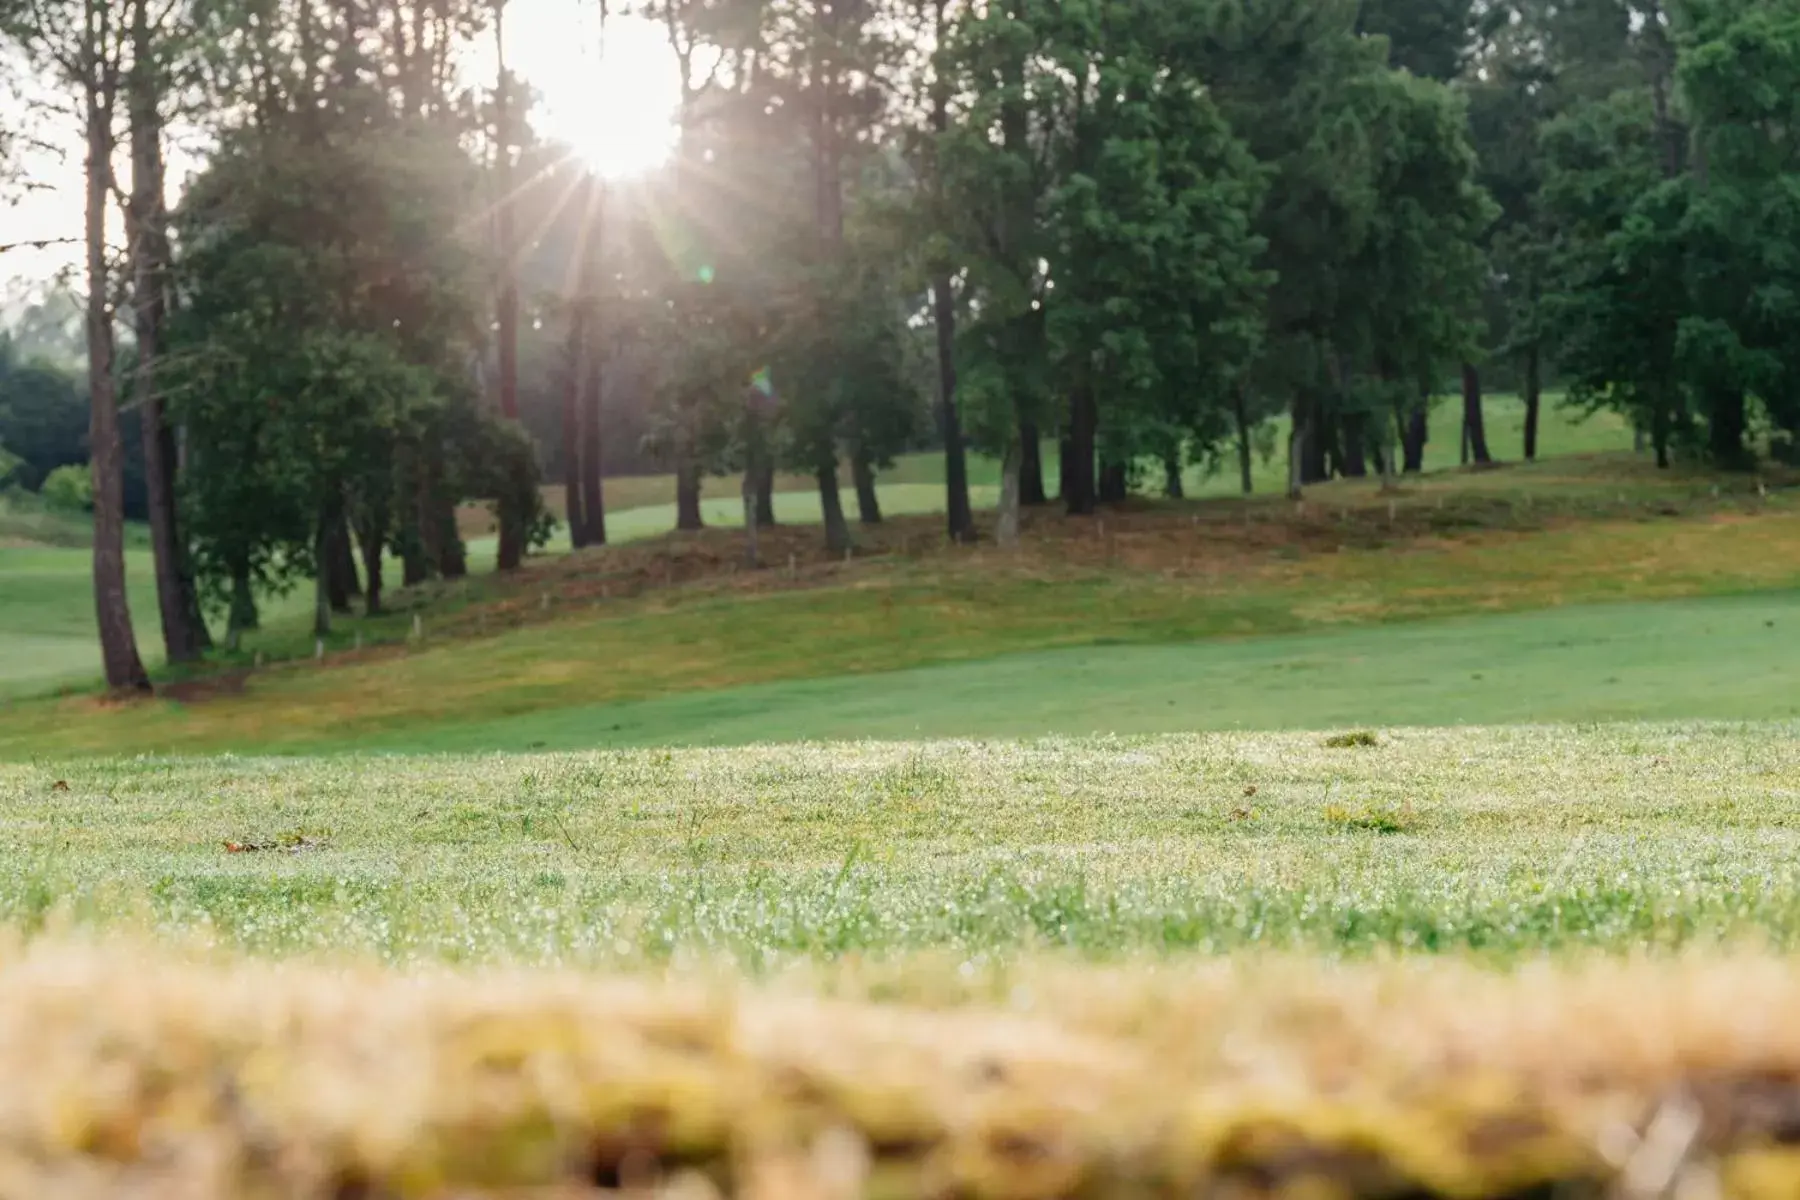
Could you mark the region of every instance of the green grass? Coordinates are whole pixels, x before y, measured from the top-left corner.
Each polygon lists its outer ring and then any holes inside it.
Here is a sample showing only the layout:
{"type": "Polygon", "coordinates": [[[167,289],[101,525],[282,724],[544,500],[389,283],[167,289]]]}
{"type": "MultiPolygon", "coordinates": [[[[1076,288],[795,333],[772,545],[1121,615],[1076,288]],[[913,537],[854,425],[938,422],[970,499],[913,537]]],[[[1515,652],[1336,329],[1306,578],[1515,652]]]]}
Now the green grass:
{"type": "MultiPolygon", "coordinates": [[[[25,694],[66,682],[87,682],[96,674],[98,662],[92,594],[92,559],[87,549],[0,545],[0,697],[25,694]]],[[[155,586],[147,551],[128,552],[128,589],[141,650],[148,656],[161,640],[156,625],[155,586]]]]}
{"type": "Polygon", "coordinates": [[[751,971],[851,954],[1000,956],[1056,951],[1091,958],[1263,948],[1357,954],[1386,950],[1518,955],[1548,950],[1665,948],[1756,934],[1784,947],[1800,942],[1799,730],[1794,723],[1381,731],[1377,748],[1332,749],[1318,733],[1116,739],[837,745],[551,755],[313,760],[97,761],[0,767],[9,822],[0,850],[0,921],[36,925],[51,913],[104,926],[142,922],[166,937],[196,931],[257,953],[364,952],[401,962],[507,960],[632,966],[693,956],[751,971]],[[271,848],[233,854],[227,842],[271,848]]]}
{"type": "Polygon", "coordinates": [[[1313,635],[1153,645],[1114,645],[1018,654],[949,666],[702,691],[625,704],[557,707],[494,721],[446,721],[383,734],[356,733],[313,747],[463,752],[671,745],[724,746],[815,739],[888,739],[1168,733],[1192,730],[1320,729],[1363,722],[1410,726],[1687,718],[1755,719],[1800,717],[1800,592],[1755,597],[1568,608],[1555,611],[1400,624],[1313,635]]]}

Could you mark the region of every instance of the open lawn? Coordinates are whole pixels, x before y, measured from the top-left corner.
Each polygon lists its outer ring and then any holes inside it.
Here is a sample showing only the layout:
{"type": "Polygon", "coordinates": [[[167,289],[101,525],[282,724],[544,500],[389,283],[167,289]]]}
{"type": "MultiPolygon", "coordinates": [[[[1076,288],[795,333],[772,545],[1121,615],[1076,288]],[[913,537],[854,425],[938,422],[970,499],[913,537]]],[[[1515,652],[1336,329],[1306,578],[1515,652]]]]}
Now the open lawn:
{"type": "Polygon", "coordinates": [[[1796,725],[1641,725],[1377,731],[1371,739],[1310,734],[829,746],[486,757],[91,761],[0,768],[9,829],[0,851],[0,913],[18,928],[58,933],[0,957],[0,1061],[34,1080],[0,1108],[0,1180],[18,1196],[586,1196],[615,1185],[697,1196],[1327,1196],[1358,1200],[1695,1195],[1782,1200],[1800,1186],[1800,1162],[1786,1147],[1800,1059],[1792,949],[1800,935],[1796,725]],[[296,966],[221,959],[218,953],[322,957],[296,966]],[[169,942],[214,946],[208,961],[186,961],[169,942]]]}
{"type": "Polygon", "coordinates": [[[87,760],[0,767],[9,829],[0,851],[0,919],[31,924],[60,904],[75,918],[114,924],[135,911],[159,933],[196,929],[258,953],[359,950],[396,961],[514,959],[638,966],[696,954],[756,971],[821,956],[941,951],[963,956],[1063,949],[1092,957],[1256,947],[1340,952],[1461,950],[1506,958],[1557,948],[1642,949],[1757,935],[1785,947],[1800,941],[1800,724],[1748,724],[1375,730],[1375,746],[1334,747],[1319,733],[753,747],[525,756],[308,759],[87,760]]]}

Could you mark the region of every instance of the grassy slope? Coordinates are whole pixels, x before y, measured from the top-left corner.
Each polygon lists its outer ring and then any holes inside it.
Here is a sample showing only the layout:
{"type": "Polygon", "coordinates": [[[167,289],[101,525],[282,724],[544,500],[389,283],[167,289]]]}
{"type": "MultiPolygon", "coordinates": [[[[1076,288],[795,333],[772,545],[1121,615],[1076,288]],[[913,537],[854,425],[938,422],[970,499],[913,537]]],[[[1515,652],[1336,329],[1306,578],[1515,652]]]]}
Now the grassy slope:
{"type": "Polygon", "coordinates": [[[1429,725],[1612,721],[1641,718],[1761,719],[1799,716],[1800,591],[1767,596],[1603,606],[1228,642],[1101,647],[1016,654],[958,665],[733,688],[609,705],[560,707],[505,719],[413,727],[386,735],[345,737],[347,747],[451,752],[671,745],[732,745],[819,739],[1009,737],[1243,729],[1316,729],[1348,724],[1429,725]]]}
{"type": "Polygon", "coordinates": [[[1384,731],[1375,749],[1328,749],[1318,734],[1192,735],[1163,739],[882,744],[449,758],[120,760],[0,767],[9,825],[0,853],[0,920],[32,922],[56,902],[76,917],[115,926],[137,912],[163,934],[201,927],[257,953],[366,952],[397,960],[514,958],[634,966],[692,953],[747,969],[852,952],[1014,955],[1057,947],[1087,956],[1254,947],[1363,952],[1384,948],[1528,955],[1547,948],[1668,946],[1756,932],[1785,947],[1800,940],[1800,835],[1792,803],[1800,756],[1794,724],[1384,731]],[[227,841],[270,849],[231,853],[227,841]]]}
{"type": "MultiPolygon", "coordinates": [[[[537,741],[755,738],[757,712],[783,733],[906,733],[922,730],[1021,732],[1037,717],[1077,732],[1229,726],[1258,714],[1285,724],[1334,721],[1353,708],[1374,720],[1512,720],[1545,703],[1570,716],[1775,714],[1787,704],[1772,673],[1790,661],[1780,630],[1792,624],[1792,601],[1777,594],[1743,607],[1607,610],[1409,632],[1397,625],[1418,618],[1800,587],[1800,515],[1779,506],[1761,516],[1580,522],[1537,532],[1490,532],[1359,549],[1356,527],[1344,526],[1338,552],[1317,552],[1230,526],[1189,528],[1178,512],[1149,534],[1043,542],[1033,557],[1010,561],[979,551],[830,568],[769,591],[657,589],[641,598],[594,602],[591,591],[560,592],[540,622],[494,634],[257,673],[245,694],[99,710],[87,699],[15,705],[0,721],[0,757],[109,750],[326,749],[372,744],[511,749],[537,741]],[[992,666],[1028,692],[1013,699],[969,670],[944,677],[828,681],[935,664],[986,662],[1007,654],[1129,643],[1141,646],[1310,632],[1322,635],[1315,643],[1222,645],[1120,656],[1073,688],[1065,671],[1102,656],[1043,657],[992,666]],[[1243,701],[1206,685],[1208,671],[1224,681],[1259,678],[1243,701]],[[809,686],[706,698],[722,688],[806,682],[809,686]],[[1185,544],[1197,547],[1190,565],[1158,568],[1185,544]],[[543,732],[526,737],[532,715],[582,709],[546,719],[543,732]],[[662,700],[651,707],[605,714],[594,707],[662,700]]],[[[537,588],[561,577],[553,573],[521,582],[523,613],[538,621],[537,588]]],[[[1309,536],[1339,537],[1335,519],[1316,515],[1309,536]]]]}
{"type": "MultiPolygon", "coordinates": [[[[92,632],[90,567],[79,522],[0,513],[0,698],[25,695],[60,686],[89,687],[98,667],[92,632]],[[8,541],[48,543],[25,547],[8,541]]],[[[666,533],[674,525],[673,478],[658,476],[608,480],[610,540],[630,542],[666,533]]],[[[892,516],[942,511],[942,458],[938,454],[905,455],[882,476],[881,491],[885,512],[892,516]]],[[[1551,406],[1545,414],[1544,454],[1555,457],[1629,447],[1629,433],[1614,414],[1585,419],[1551,406]]],[[[161,657],[148,552],[139,537],[128,555],[132,607],[142,652],[150,663],[161,657]]],[[[808,479],[783,476],[776,502],[777,519],[792,525],[820,521],[818,500],[808,479]]],[[[1516,454],[1523,407],[1515,397],[1490,397],[1487,408],[1493,447],[1503,457],[1516,454]]],[[[710,525],[731,527],[741,523],[741,509],[733,481],[709,480],[704,512],[710,525]]],[[[492,558],[489,514],[471,511],[463,522],[478,569],[492,558]]],[[[277,631],[298,621],[308,606],[305,595],[265,598],[265,616],[277,631]]],[[[978,456],[970,465],[977,507],[997,502],[998,463],[978,456]]],[[[1197,468],[1189,471],[1190,495],[1233,495],[1238,488],[1233,473],[1205,478],[1197,468]]],[[[1428,448],[1427,469],[1437,470],[1456,465],[1455,440],[1442,435],[1428,448]]],[[[1258,463],[1256,485],[1263,494],[1276,494],[1285,486],[1280,463],[1258,463]]],[[[1053,481],[1057,472],[1054,442],[1046,445],[1046,473],[1053,481]]],[[[565,531],[548,547],[552,553],[567,550],[565,531]]],[[[550,488],[551,506],[560,508],[560,489],[550,488]]],[[[1438,422],[1448,431],[1452,413],[1439,412],[1438,422]]],[[[854,494],[845,492],[845,505],[854,513],[854,494]]]]}

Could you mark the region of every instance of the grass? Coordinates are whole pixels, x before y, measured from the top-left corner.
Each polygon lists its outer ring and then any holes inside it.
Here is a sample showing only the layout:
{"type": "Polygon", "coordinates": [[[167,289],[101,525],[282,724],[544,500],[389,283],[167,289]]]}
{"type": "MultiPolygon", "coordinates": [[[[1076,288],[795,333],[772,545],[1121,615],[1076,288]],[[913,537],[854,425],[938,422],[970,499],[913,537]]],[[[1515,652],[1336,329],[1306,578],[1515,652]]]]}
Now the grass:
{"type": "Polygon", "coordinates": [[[394,961],[522,961],[632,968],[696,958],[761,974],[795,961],[935,952],[1004,959],[1050,951],[1094,959],[1257,948],[1358,955],[1394,951],[1464,952],[1509,960],[1550,950],[1660,950],[1756,935],[1784,949],[1800,942],[1800,830],[1792,792],[1800,772],[1795,723],[1382,730],[1378,747],[1334,750],[1315,734],[1219,734],[1162,738],[814,745],[508,756],[74,761],[0,767],[8,824],[0,855],[0,923],[33,926],[53,911],[104,927],[140,920],[165,936],[196,930],[254,954],[359,953],[394,961]]]}
{"type": "MultiPolygon", "coordinates": [[[[6,653],[0,667],[0,700],[94,683],[99,661],[92,633],[91,590],[87,524],[15,502],[0,510],[0,635],[6,653]]],[[[626,544],[666,534],[675,523],[672,475],[607,480],[609,540],[626,544]]],[[[884,511],[891,517],[936,513],[943,507],[941,454],[903,455],[880,479],[884,511]]],[[[1583,418],[1551,404],[1546,407],[1544,453],[1556,457],[1629,448],[1630,433],[1614,414],[1583,418]]],[[[145,532],[134,528],[127,558],[131,601],[141,653],[150,664],[160,660],[153,581],[145,532]]],[[[790,525],[813,525],[822,520],[814,483],[802,476],[781,476],[776,501],[777,519],[790,525]]],[[[1494,396],[1486,404],[1491,436],[1497,454],[1518,441],[1524,408],[1515,397],[1494,396]]],[[[702,510],[709,525],[735,529],[742,521],[735,481],[712,479],[702,510]]],[[[277,642],[296,631],[309,607],[307,595],[263,597],[264,612],[277,642]]],[[[484,509],[470,508],[461,520],[477,570],[493,559],[492,517],[484,509]]],[[[972,498],[979,509],[998,502],[999,463],[977,455],[971,462],[972,498]]],[[[1238,492],[1234,473],[1208,476],[1197,467],[1189,470],[1188,491],[1193,496],[1230,496],[1238,492]]],[[[1258,463],[1255,484],[1262,495],[1277,495],[1286,487],[1280,463],[1258,463]]],[[[1455,440],[1441,436],[1428,448],[1427,469],[1440,470],[1456,465],[1455,440]]],[[[1046,474],[1053,481],[1057,471],[1056,443],[1046,443],[1046,474]]],[[[254,636],[246,642],[247,654],[270,649],[268,638],[254,636]]],[[[560,530],[546,552],[567,553],[566,530],[560,530]]],[[[553,510],[561,511],[560,488],[545,489],[553,510]]],[[[1451,429],[1448,407],[1434,415],[1442,429],[1451,429]]],[[[855,513],[854,493],[844,492],[846,510],[855,513]]],[[[390,579],[399,576],[398,563],[390,564],[390,579]]]]}
{"type": "MultiPolygon", "coordinates": [[[[728,532],[547,559],[523,575],[401,597],[428,621],[423,644],[404,642],[413,612],[346,624],[326,661],[182,682],[169,699],[117,707],[74,696],[0,705],[0,1065],[33,1082],[0,1104],[0,1193],[63,1196],[569,1197],[623,1191],[703,1198],[1290,1196],[1432,1200],[1781,1198],[1799,1194],[1800,1037],[1790,1016],[1800,1001],[1800,712],[1790,683],[1800,667],[1800,510],[1752,483],[1570,459],[1526,469],[1417,479],[1397,498],[1356,483],[1313,489],[1305,504],[1214,502],[1112,511],[1093,523],[1034,515],[1020,552],[943,548],[926,518],[861,532],[861,561],[825,561],[812,531],[773,531],[768,571],[742,573],[728,532]]],[[[74,636],[79,580],[47,550],[0,549],[5,673],[33,636],[74,636]]],[[[936,495],[922,461],[892,472],[890,510],[936,495]]],[[[282,659],[311,645],[278,615],[256,649],[282,659]]]]}
{"type": "MultiPolygon", "coordinates": [[[[1382,507],[1244,523],[1223,508],[1203,525],[1179,509],[1113,517],[1113,532],[1099,539],[1090,523],[1052,521],[1016,559],[978,550],[812,566],[790,581],[784,572],[631,593],[622,550],[551,565],[462,612],[433,615],[425,644],[387,647],[240,677],[241,693],[101,709],[85,698],[15,704],[0,724],[0,756],[145,751],[530,748],[803,737],[1122,732],[1357,723],[1363,711],[1394,723],[1493,722],[1549,717],[1757,716],[1788,712],[1783,680],[1800,565],[1800,517],[1777,495],[1746,510],[1701,507],[1689,515],[1540,522],[1553,506],[1541,492],[1536,508],[1439,508],[1417,495],[1393,530],[1382,507]],[[1604,604],[1768,592],[1737,607],[1610,610],[1604,604]],[[1602,606],[1534,619],[1492,616],[1577,605],[1602,606]],[[1488,616],[1469,625],[1407,625],[1424,617],[1488,616]]],[[[638,565],[655,574],[687,560],[659,547],[638,565]]],[[[404,614],[370,630],[404,635],[404,614]]]]}
{"type": "Polygon", "coordinates": [[[1786,1200],[1800,1183],[1789,1114],[1800,1047],[1791,1019],[1800,986],[1781,962],[1749,957],[1508,972],[1277,964],[1148,972],[1018,971],[997,986],[949,971],[910,971],[906,1004],[869,998],[885,981],[849,974],[831,998],[794,987],[624,981],[551,973],[441,977],[184,962],[162,955],[75,947],[10,954],[0,968],[0,1047],[33,1081],[0,1110],[0,1169],[19,1194],[84,1198],[171,1194],[201,1200],[255,1196],[570,1197],[617,1193],[798,1198],[953,1195],[1029,1200],[1047,1197],[1315,1196],[1357,1200],[1491,1200],[1689,1196],[1786,1200]]]}

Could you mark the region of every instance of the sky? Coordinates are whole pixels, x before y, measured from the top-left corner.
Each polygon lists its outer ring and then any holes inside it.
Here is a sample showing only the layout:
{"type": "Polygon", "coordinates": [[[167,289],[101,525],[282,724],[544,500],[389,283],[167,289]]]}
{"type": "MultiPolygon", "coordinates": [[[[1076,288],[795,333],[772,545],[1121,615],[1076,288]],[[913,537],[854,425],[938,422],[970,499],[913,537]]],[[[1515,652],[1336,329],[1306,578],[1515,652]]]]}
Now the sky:
{"type": "MultiPolygon", "coordinates": [[[[590,0],[507,0],[507,54],[513,68],[540,94],[540,106],[531,117],[540,135],[565,143],[604,175],[616,178],[642,174],[665,159],[673,145],[673,120],[680,95],[679,69],[658,23],[616,14],[607,21],[603,41],[598,6],[590,0]]],[[[72,119],[44,117],[35,134],[63,151],[28,150],[19,157],[32,188],[0,190],[0,245],[23,241],[78,237],[83,227],[83,182],[79,132],[72,119]]],[[[26,295],[81,259],[79,245],[15,251],[0,254],[0,305],[26,295]]],[[[469,77],[486,82],[493,78],[494,47],[486,37],[467,55],[469,77]]],[[[170,183],[175,192],[195,164],[195,148],[176,145],[170,157],[170,183]]],[[[0,97],[0,119],[11,124],[23,108],[18,99],[0,97]]]]}

